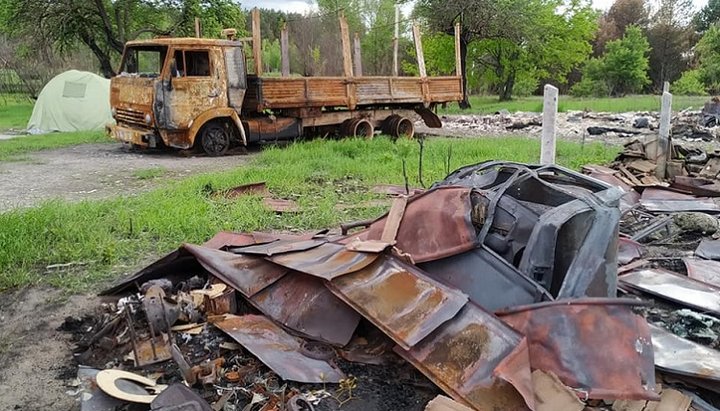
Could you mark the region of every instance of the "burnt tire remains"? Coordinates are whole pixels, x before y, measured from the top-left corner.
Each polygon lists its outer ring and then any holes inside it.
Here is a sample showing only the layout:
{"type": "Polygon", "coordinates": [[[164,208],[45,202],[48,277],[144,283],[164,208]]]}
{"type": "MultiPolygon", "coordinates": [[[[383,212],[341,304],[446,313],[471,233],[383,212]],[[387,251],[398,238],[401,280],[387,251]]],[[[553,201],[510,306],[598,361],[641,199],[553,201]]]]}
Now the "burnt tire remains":
{"type": "Polygon", "coordinates": [[[359,137],[367,139],[372,139],[374,135],[374,127],[371,122],[366,119],[349,119],[342,123],[340,130],[341,135],[351,137],[359,137]]]}
{"type": "Polygon", "coordinates": [[[413,122],[407,118],[396,114],[394,114],[386,118],[383,124],[383,133],[395,138],[403,138],[412,139],[415,131],[413,122]]]}
{"type": "Polygon", "coordinates": [[[206,154],[213,157],[225,155],[230,147],[231,135],[231,131],[225,123],[218,121],[214,121],[203,126],[200,133],[200,145],[206,154]]]}

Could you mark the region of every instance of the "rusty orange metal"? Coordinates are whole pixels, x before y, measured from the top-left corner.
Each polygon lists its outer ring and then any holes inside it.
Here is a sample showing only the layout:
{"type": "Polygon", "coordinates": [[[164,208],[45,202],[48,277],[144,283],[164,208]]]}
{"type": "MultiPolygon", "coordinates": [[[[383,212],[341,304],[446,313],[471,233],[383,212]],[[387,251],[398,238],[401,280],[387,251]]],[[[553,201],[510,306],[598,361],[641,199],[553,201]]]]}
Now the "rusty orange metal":
{"type": "Polygon", "coordinates": [[[251,234],[237,233],[222,231],[219,232],[209,240],[202,244],[203,247],[215,249],[221,249],[227,247],[238,247],[256,244],[257,242],[255,237],[251,234]]]}
{"type": "Polygon", "coordinates": [[[468,300],[467,295],[431,279],[416,267],[406,264],[393,257],[383,256],[375,262],[359,271],[336,278],[327,285],[334,293],[384,332],[403,348],[408,349],[418,343],[446,321],[454,317],[468,300]]]}
{"type": "MultiPolygon", "coordinates": [[[[440,259],[471,250],[476,246],[476,232],[471,220],[472,205],[470,198],[470,189],[465,187],[441,187],[414,196],[409,199],[396,236],[396,247],[411,256],[416,263],[440,259]]],[[[353,235],[352,238],[370,239],[377,240],[381,238],[388,216],[386,215],[372,223],[366,231],[353,235]]]]}
{"type": "Polygon", "coordinates": [[[307,357],[300,353],[301,344],[297,339],[286,332],[266,317],[259,315],[246,315],[242,316],[226,315],[223,319],[213,324],[226,333],[249,351],[284,380],[288,380],[307,383],[337,383],[345,377],[341,371],[331,366],[328,362],[307,357]]]}
{"type": "Polygon", "coordinates": [[[360,270],[366,267],[378,258],[379,254],[353,251],[347,250],[344,245],[333,243],[325,243],[316,247],[302,251],[274,255],[266,258],[279,265],[298,271],[328,280],[360,270]]]}
{"type": "Polygon", "coordinates": [[[289,329],[312,339],[321,341],[340,346],[346,345],[350,340],[360,320],[360,315],[328,290],[321,279],[298,272],[292,271],[284,277],[255,295],[249,300],[253,305],[266,315],[289,329]]]}
{"type": "Polygon", "coordinates": [[[581,299],[539,303],[506,310],[498,314],[503,321],[524,335],[528,340],[530,365],[533,370],[538,369],[556,374],[564,384],[576,391],[581,399],[607,399],[658,400],[659,396],[655,390],[655,377],[650,329],[645,319],[633,313],[632,308],[643,303],[633,300],[610,298],[585,298],[581,299]]]}
{"type": "Polygon", "coordinates": [[[230,251],[237,253],[267,256],[269,257],[278,254],[305,251],[318,247],[327,242],[327,240],[319,240],[309,239],[305,240],[297,239],[281,239],[276,241],[261,244],[238,248],[234,248],[230,251]]]}
{"type": "Polygon", "coordinates": [[[259,257],[241,255],[190,244],[186,244],[181,247],[194,256],[201,265],[210,273],[239,291],[247,297],[251,297],[268,286],[274,283],[287,274],[289,270],[284,267],[271,263],[259,257]]]}
{"type": "Polygon", "coordinates": [[[693,258],[683,258],[683,261],[686,267],[688,276],[692,279],[700,281],[720,288],[720,261],[708,260],[693,258]]]}
{"type": "Polygon", "coordinates": [[[441,326],[431,335],[408,351],[396,346],[395,351],[419,370],[456,400],[477,410],[496,410],[513,411],[526,410],[534,406],[534,401],[527,344],[521,335],[493,315],[469,302],[454,318],[441,326]]]}

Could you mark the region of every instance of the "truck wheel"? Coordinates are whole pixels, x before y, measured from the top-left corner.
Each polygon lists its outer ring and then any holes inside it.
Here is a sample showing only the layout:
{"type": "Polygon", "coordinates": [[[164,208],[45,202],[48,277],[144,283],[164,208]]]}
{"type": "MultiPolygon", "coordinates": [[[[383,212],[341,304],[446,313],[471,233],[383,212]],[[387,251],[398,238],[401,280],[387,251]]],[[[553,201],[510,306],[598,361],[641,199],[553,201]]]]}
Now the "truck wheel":
{"type": "Polygon", "coordinates": [[[353,137],[359,137],[364,138],[369,140],[373,138],[374,134],[374,128],[372,124],[368,120],[364,119],[349,119],[344,122],[341,126],[341,132],[344,136],[353,137]]]}
{"type": "Polygon", "coordinates": [[[203,126],[200,135],[200,141],[203,151],[209,156],[215,157],[224,155],[228,150],[230,146],[230,131],[226,125],[220,122],[215,121],[203,126]]]}
{"type": "Polygon", "coordinates": [[[394,114],[386,118],[383,124],[383,133],[395,138],[403,137],[402,138],[412,139],[414,135],[414,125],[412,121],[406,118],[396,114],[394,114]]]}

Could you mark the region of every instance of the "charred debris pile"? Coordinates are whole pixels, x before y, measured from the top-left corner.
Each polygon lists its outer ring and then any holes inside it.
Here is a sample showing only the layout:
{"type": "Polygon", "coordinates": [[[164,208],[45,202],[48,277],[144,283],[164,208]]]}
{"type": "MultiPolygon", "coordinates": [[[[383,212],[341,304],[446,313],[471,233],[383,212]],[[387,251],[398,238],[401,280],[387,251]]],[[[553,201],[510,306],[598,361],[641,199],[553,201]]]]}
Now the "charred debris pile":
{"type": "Polygon", "coordinates": [[[390,211],[376,220],[344,225],[340,232],[328,231],[300,236],[264,233],[220,233],[202,245],[187,244],[102,293],[108,300],[86,319],[68,319],[65,325],[76,330],[77,392],[82,410],[264,410],[584,410],[714,410],[720,399],[720,354],[714,349],[720,342],[720,242],[711,238],[718,228],[715,180],[690,175],[691,160],[668,182],[649,179],[651,163],[639,145],[631,145],[612,167],[587,166],[584,175],[558,166],[538,166],[504,162],[487,162],[459,169],[427,191],[394,198],[390,211]]]}

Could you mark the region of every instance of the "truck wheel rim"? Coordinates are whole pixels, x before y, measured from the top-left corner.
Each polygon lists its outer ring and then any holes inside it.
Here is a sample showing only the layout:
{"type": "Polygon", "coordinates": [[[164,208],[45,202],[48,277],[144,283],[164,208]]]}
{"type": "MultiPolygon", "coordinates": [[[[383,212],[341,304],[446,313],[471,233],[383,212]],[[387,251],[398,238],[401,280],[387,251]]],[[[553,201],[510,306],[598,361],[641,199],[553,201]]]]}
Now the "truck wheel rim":
{"type": "Polygon", "coordinates": [[[206,151],[214,153],[221,153],[228,146],[227,137],[224,131],[225,130],[215,127],[207,131],[203,139],[203,147],[206,151]]]}

